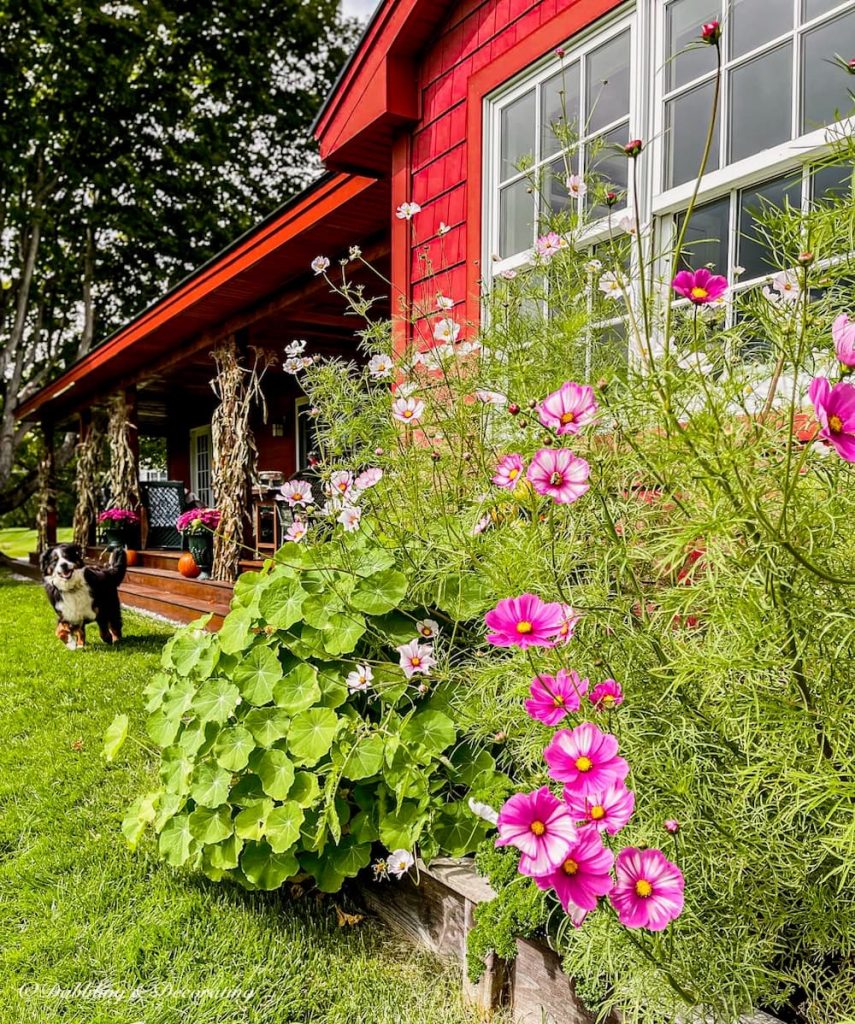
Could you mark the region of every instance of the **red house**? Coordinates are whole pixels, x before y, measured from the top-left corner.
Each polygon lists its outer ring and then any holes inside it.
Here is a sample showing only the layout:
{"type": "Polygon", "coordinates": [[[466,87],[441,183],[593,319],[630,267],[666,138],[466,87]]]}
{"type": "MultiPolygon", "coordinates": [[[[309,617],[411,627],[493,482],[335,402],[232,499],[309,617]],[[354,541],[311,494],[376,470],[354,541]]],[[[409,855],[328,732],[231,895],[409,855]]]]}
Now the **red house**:
{"type": "MultiPolygon", "coordinates": [[[[701,155],[713,90],[715,48],[685,49],[713,17],[724,21],[722,110],[690,235],[696,265],[713,261],[737,292],[767,277],[767,252],[752,219],[758,201],[805,203],[821,193],[851,189],[852,168],[815,168],[829,147],[830,126],[851,104],[834,54],[855,54],[855,0],[461,0],[383,0],[313,127],[327,173],[32,397],[21,410],[21,418],[41,421],[49,432],[75,423],[85,435],[94,407],[120,392],[139,433],[166,438],[167,475],[207,502],[216,502],[217,454],[211,448],[210,425],[214,409],[212,348],[231,337],[245,358],[253,347],[278,353],[295,338],[306,338],[313,351],[354,353],[354,324],[309,265],[316,254],[337,262],[355,245],[392,280],[387,312],[395,319],[398,344],[431,339],[437,318],[448,315],[468,331],[478,322],[482,295],[494,276],[530,262],[542,212],[520,163],[545,172],[565,166],[553,126],[562,117],[579,128],[572,170],[583,177],[592,170],[612,183],[621,205],[637,203],[642,218],[666,244],[689,201],[701,155]],[[645,139],[645,158],[634,196],[625,157],[599,143],[623,143],[632,138],[645,139]],[[455,300],[450,314],[437,312],[437,293],[455,300]],[[400,216],[402,203],[421,207],[415,217],[400,216]]],[[[269,417],[253,422],[260,470],[287,478],[304,467],[310,431],[295,379],[274,368],[263,381],[269,417]]],[[[156,509],[149,509],[149,546],[127,589],[127,601],[185,617],[226,606],[223,585],[178,584],[172,569],[178,552],[165,547],[156,509]]],[[[251,553],[264,554],[276,541],[269,492],[248,490],[245,541],[251,553]]],[[[585,195],[570,195],[560,174],[547,176],[550,206],[587,202],[585,195]]],[[[606,235],[593,208],[590,246],[606,235]]]]}

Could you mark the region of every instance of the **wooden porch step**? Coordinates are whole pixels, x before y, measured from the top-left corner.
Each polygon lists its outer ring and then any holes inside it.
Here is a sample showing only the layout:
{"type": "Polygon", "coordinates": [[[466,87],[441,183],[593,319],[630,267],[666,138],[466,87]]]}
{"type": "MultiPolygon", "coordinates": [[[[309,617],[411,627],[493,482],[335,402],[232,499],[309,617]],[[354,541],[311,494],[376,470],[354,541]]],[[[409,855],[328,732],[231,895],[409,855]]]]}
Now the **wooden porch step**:
{"type": "Polygon", "coordinates": [[[153,612],[173,621],[184,623],[191,622],[203,615],[211,613],[211,618],[207,628],[212,631],[219,628],[229,610],[229,603],[220,596],[216,599],[202,599],[173,592],[162,587],[126,581],[118,590],[123,603],[127,607],[153,612]]]}
{"type": "Polygon", "coordinates": [[[213,600],[227,603],[231,600],[233,585],[224,581],[204,580],[188,578],[170,569],[157,569],[144,566],[134,566],[127,569],[126,582],[130,584],[150,587],[204,600],[213,600]]]}
{"type": "MultiPolygon", "coordinates": [[[[137,565],[132,568],[141,569],[154,569],[162,571],[171,571],[177,574],[177,563],[184,552],[179,550],[150,548],[137,550],[137,565]]],[[[247,559],[242,559],[238,565],[241,572],[258,570],[264,565],[263,560],[247,559]]],[[[100,561],[104,549],[100,547],[88,547],[87,552],[87,557],[94,562],[100,561]]]]}

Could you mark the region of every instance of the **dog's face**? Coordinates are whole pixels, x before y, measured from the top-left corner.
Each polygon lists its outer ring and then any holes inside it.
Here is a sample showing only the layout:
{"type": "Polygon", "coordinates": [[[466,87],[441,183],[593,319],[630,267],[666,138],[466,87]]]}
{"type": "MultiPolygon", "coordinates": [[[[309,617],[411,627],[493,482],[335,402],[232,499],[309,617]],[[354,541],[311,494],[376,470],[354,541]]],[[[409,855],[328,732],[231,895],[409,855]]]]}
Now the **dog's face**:
{"type": "Polygon", "coordinates": [[[75,544],[60,544],[44,552],[41,558],[41,569],[43,577],[60,591],[75,589],[83,580],[84,559],[80,546],[75,544]]]}

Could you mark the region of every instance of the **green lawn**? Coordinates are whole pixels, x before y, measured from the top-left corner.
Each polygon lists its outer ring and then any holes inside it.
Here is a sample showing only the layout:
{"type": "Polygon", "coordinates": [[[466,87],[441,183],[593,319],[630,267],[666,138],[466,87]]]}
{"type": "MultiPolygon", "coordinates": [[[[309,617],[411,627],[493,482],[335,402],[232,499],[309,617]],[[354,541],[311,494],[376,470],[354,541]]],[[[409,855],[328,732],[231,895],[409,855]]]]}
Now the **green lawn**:
{"type": "MultiPolygon", "coordinates": [[[[25,527],[0,528],[0,552],[12,558],[24,558],[37,549],[37,530],[25,527]]],[[[58,529],[58,542],[70,541],[72,537],[72,527],[63,527],[58,529]]]]}
{"type": "Polygon", "coordinates": [[[84,652],[68,652],[53,636],[54,618],[40,587],[0,574],[0,620],[4,623],[0,672],[0,1015],[3,1024],[223,1024],[230,1022],[277,1024],[464,1024],[475,1019],[461,1007],[455,971],[389,936],[376,921],[338,930],[333,902],[309,896],[292,903],[286,896],[249,894],[177,872],[156,860],[150,844],[131,854],[118,830],[123,806],[144,785],[155,764],[138,745],[128,742],[116,766],[106,767],[100,758],[101,736],[117,710],[132,714],[132,734],[142,736],[141,689],[156,668],[166,626],[128,614],[124,645],[108,649],[93,637],[84,652]]]}

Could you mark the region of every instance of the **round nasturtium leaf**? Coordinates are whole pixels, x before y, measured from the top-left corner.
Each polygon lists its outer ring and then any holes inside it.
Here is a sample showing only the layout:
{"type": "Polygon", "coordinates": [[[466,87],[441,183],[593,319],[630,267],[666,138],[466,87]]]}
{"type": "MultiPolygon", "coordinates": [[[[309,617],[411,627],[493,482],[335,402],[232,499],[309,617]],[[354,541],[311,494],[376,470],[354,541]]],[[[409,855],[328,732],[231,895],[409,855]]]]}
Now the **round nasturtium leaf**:
{"type": "Polygon", "coordinates": [[[236,835],[232,834],[220,843],[206,847],[204,852],[206,861],[214,868],[221,870],[228,870],[236,868],[239,862],[239,855],[243,846],[243,841],[236,835]]]}
{"type": "Polygon", "coordinates": [[[290,718],[287,712],[277,707],[254,708],[242,719],[242,724],[251,731],[257,743],[262,747],[269,747],[278,740],[286,736],[290,726],[290,718]]]}
{"type": "Polygon", "coordinates": [[[296,773],[294,782],[287,797],[304,808],[310,807],[318,798],[320,794],[320,787],[316,775],[310,772],[302,771],[296,773]]]}
{"type": "Polygon", "coordinates": [[[371,843],[360,843],[352,836],[348,835],[343,838],[339,845],[332,847],[328,847],[325,851],[335,871],[340,874],[349,877],[354,876],[361,870],[367,866],[371,858],[371,843]]]}
{"type": "Polygon", "coordinates": [[[177,867],[182,865],[188,860],[193,844],[193,838],[190,830],[188,814],[182,813],[171,818],[165,825],[160,833],[158,847],[160,856],[171,865],[177,867]]]}
{"type": "Polygon", "coordinates": [[[147,732],[152,741],[162,748],[166,748],[173,743],[181,725],[181,713],[171,716],[167,715],[162,708],[151,714],[147,720],[146,727],[147,732]]]}
{"type": "Polygon", "coordinates": [[[282,853],[294,845],[300,837],[300,829],[304,819],[303,809],[295,802],[287,801],[273,809],[267,819],[265,827],[265,835],[274,853],[282,853]]]}
{"type": "Polygon", "coordinates": [[[428,709],[418,712],[408,721],[402,730],[401,735],[402,742],[409,746],[413,745],[421,747],[430,754],[434,755],[439,754],[454,743],[456,736],[456,730],[451,719],[442,712],[428,709]]]}
{"type": "Polygon", "coordinates": [[[242,651],[247,644],[250,637],[250,631],[253,620],[253,613],[247,607],[233,607],[226,617],[218,633],[218,637],[221,651],[225,654],[234,654],[242,651]]]}
{"type": "Polygon", "coordinates": [[[214,749],[216,760],[221,767],[230,771],[239,771],[247,765],[250,754],[256,749],[256,742],[251,732],[242,726],[236,725],[222,730],[217,737],[214,749]]]}
{"type": "Polygon", "coordinates": [[[225,723],[236,707],[240,696],[239,688],[225,678],[214,678],[206,681],[200,688],[194,697],[192,703],[192,709],[201,721],[211,721],[221,724],[225,723]]]}
{"type": "Polygon", "coordinates": [[[306,765],[313,765],[329,752],[338,727],[338,718],[333,710],[319,707],[303,711],[293,719],[287,741],[290,752],[298,763],[306,765]]]}
{"type": "Polygon", "coordinates": [[[374,775],[381,770],[384,760],[384,741],[381,735],[374,735],[358,739],[344,760],[343,776],[351,780],[356,781],[374,775]]]}
{"type": "Polygon", "coordinates": [[[425,819],[424,813],[420,812],[417,804],[409,801],[403,801],[398,807],[381,815],[379,822],[380,839],[389,850],[402,849],[409,850],[413,848],[418,838],[425,819]]]}
{"type": "Polygon", "coordinates": [[[230,772],[215,764],[206,762],[197,766],[194,772],[190,790],[190,794],[196,803],[208,807],[217,807],[226,802],[228,796],[231,779],[230,772]]]}
{"type": "Polygon", "coordinates": [[[234,670],[234,680],[237,684],[243,697],[252,705],[259,706],[269,703],[272,699],[274,686],[282,676],[281,666],[274,650],[266,646],[259,646],[251,649],[234,670]]]}
{"type": "Polygon", "coordinates": [[[251,840],[258,840],[264,835],[267,819],[274,807],[273,801],[266,800],[243,809],[234,819],[234,825],[235,833],[241,838],[251,840]]]}
{"type": "Polygon", "coordinates": [[[313,665],[306,663],[301,663],[277,682],[273,690],[273,697],[277,707],[293,715],[310,707],[320,699],[321,695],[317,670],[313,665]]]}
{"type": "Polygon", "coordinates": [[[282,575],[270,582],[261,595],[259,601],[259,612],[264,620],[277,629],[286,630],[301,620],[302,605],[307,596],[306,592],[297,580],[282,575]]]}
{"type": "Polygon", "coordinates": [[[324,648],[328,654],[335,656],[350,653],[354,648],[365,632],[367,627],[363,616],[349,609],[350,611],[332,614],[329,619],[328,626],[322,631],[322,639],[324,648]]]}
{"type": "Polygon", "coordinates": [[[294,766],[284,751],[277,749],[272,749],[265,752],[252,767],[261,780],[265,793],[274,799],[283,800],[287,798],[295,777],[294,766]]]}
{"type": "Polygon", "coordinates": [[[105,732],[102,754],[108,763],[112,762],[127,738],[129,725],[129,717],[125,714],[117,714],[105,732]]]}
{"type": "Polygon", "coordinates": [[[277,888],[285,881],[299,872],[299,864],[295,856],[290,852],[276,853],[267,842],[248,842],[240,858],[240,865],[247,878],[260,889],[272,890],[277,888]]]}
{"type": "Polygon", "coordinates": [[[408,585],[406,577],[396,570],[389,568],[376,573],[359,581],[350,598],[350,604],[357,609],[368,614],[384,614],[398,607],[406,594],[408,585]]]}
{"type": "Polygon", "coordinates": [[[204,845],[215,844],[220,842],[233,834],[233,825],[231,817],[231,809],[228,804],[224,804],[217,808],[198,807],[189,815],[189,827],[192,837],[204,845]]]}

